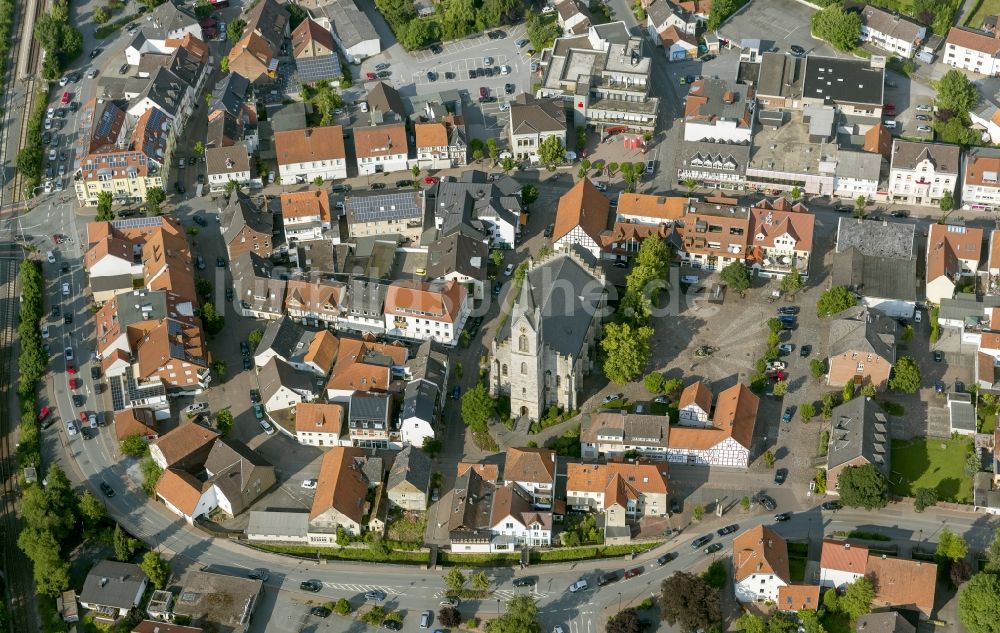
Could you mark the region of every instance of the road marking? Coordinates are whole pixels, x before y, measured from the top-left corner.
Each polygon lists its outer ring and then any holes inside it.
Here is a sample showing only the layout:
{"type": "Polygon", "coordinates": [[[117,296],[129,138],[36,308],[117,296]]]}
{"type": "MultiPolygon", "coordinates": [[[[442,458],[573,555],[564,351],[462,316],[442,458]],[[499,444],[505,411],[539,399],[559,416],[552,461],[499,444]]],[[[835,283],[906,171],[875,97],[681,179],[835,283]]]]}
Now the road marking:
{"type": "Polygon", "coordinates": [[[381,591],[387,594],[391,594],[400,596],[407,595],[403,592],[391,587],[371,585],[348,584],[324,582],[324,586],[333,589],[345,591],[367,592],[370,591],[381,591]]]}

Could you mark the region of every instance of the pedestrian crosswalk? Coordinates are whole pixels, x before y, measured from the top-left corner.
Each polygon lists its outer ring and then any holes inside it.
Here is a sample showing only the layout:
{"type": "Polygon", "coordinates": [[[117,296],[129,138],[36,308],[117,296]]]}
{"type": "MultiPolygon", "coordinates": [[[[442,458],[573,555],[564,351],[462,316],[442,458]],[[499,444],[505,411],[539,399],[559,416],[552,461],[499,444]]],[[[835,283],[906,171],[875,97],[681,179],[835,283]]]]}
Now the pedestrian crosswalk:
{"type": "Polygon", "coordinates": [[[328,588],[344,591],[353,591],[363,593],[370,591],[381,591],[390,596],[398,596],[405,595],[405,592],[400,591],[392,587],[373,585],[336,583],[324,582],[324,586],[328,588]]]}
{"type": "MultiPolygon", "coordinates": [[[[520,590],[499,589],[492,592],[487,599],[499,599],[507,601],[518,595],[529,595],[537,599],[542,599],[548,596],[548,594],[534,591],[520,590]]],[[[434,599],[441,599],[445,598],[447,594],[446,590],[442,589],[434,593],[434,599]]]]}

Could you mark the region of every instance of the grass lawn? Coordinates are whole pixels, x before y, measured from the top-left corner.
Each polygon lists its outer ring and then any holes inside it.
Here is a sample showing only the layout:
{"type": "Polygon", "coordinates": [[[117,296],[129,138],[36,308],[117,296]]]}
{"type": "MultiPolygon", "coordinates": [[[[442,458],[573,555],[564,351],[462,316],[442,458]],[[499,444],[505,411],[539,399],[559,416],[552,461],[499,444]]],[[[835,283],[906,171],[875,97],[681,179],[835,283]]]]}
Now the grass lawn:
{"type": "Polygon", "coordinates": [[[967,438],[955,439],[923,438],[915,438],[911,440],[892,440],[891,457],[891,465],[892,471],[890,487],[894,494],[912,497],[917,488],[926,487],[936,489],[939,500],[962,503],[970,503],[972,499],[972,480],[965,472],[966,455],[971,441],[967,438]]]}
{"type": "Polygon", "coordinates": [[[982,26],[983,20],[986,16],[993,15],[1000,13],[1000,0],[982,0],[975,12],[966,19],[964,23],[966,25],[978,29],[982,26]]]}
{"type": "Polygon", "coordinates": [[[850,623],[850,618],[845,614],[838,612],[826,612],[822,618],[822,623],[825,629],[829,633],[853,633],[853,628],[850,623]]]}
{"type": "Polygon", "coordinates": [[[790,557],[788,558],[790,578],[794,582],[803,582],[806,569],[806,559],[801,557],[790,557]]]}
{"type": "Polygon", "coordinates": [[[394,512],[387,526],[388,538],[391,540],[422,544],[424,535],[426,528],[426,513],[422,512],[394,512]]]}

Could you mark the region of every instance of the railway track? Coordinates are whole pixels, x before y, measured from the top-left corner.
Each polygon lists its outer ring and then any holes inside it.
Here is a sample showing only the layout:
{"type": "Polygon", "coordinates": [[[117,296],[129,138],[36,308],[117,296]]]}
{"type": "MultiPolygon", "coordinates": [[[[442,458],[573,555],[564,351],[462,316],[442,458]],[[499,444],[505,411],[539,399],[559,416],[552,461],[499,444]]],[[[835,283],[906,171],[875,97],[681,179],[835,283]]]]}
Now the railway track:
{"type": "Polygon", "coordinates": [[[31,565],[24,553],[17,547],[16,538],[21,528],[18,512],[20,491],[16,458],[16,435],[19,416],[12,410],[16,379],[13,369],[16,357],[15,348],[19,307],[17,276],[21,261],[19,257],[0,259],[0,283],[4,283],[0,293],[3,303],[0,307],[0,422],[0,528],[4,534],[2,552],[9,631],[14,633],[37,630],[31,599],[33,593],[31,565]]]}
{"type": "MultiPolygon", "coordinates": [[[[4,124],[6,131],[2,138],[3,145],[0,149],[0,154],[6,162],[13,164],[19,149],[24,147],[28,129],[28,122],[36,97],[37,90],[31,80],[38,66],[40,48],[32,32],[24,33],[23,29],[11,50],[10,60],[8,60],[9,76],[6,94],[5,113],[6,120],[4,124]],[[28,79],[25,84],[25,98],[17,144],[11,149],[9,129],[11,121],[11,114],[14,110],[15,86],[23,78],[28,79]],[[22,69],[22,46],[26,40],[28,48],[27,55],[27,68],[22,69]]],[[[36,3],[29,0],[22,0],[18,5],[18,17],[15,23],[22,27],[27,24],[33,24],[38,10],[44,8],[44,2],[36,3]],[[30,21],[25,21],[31,11],[30,21]]],[[[24,191],[24,178],[15,168],[12,186],[12,195],[10,203],[22,202],[29,197],[31,192],[24,191]]]]}

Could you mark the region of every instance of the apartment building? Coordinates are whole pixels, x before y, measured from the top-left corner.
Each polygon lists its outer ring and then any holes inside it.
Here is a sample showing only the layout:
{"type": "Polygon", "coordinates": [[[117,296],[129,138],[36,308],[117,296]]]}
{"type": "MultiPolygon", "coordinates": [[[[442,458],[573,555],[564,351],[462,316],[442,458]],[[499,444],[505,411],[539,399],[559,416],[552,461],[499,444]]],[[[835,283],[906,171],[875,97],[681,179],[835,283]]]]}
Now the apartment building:
{"type": "Polygon", "coordinates": [[[937,206],[945,193],[954,197],[958,182],[960,167],[961,148],[955,145],[916,142],[896,140],[893,144],[889,181],[889,195],[894,202],[937,206]]]}

